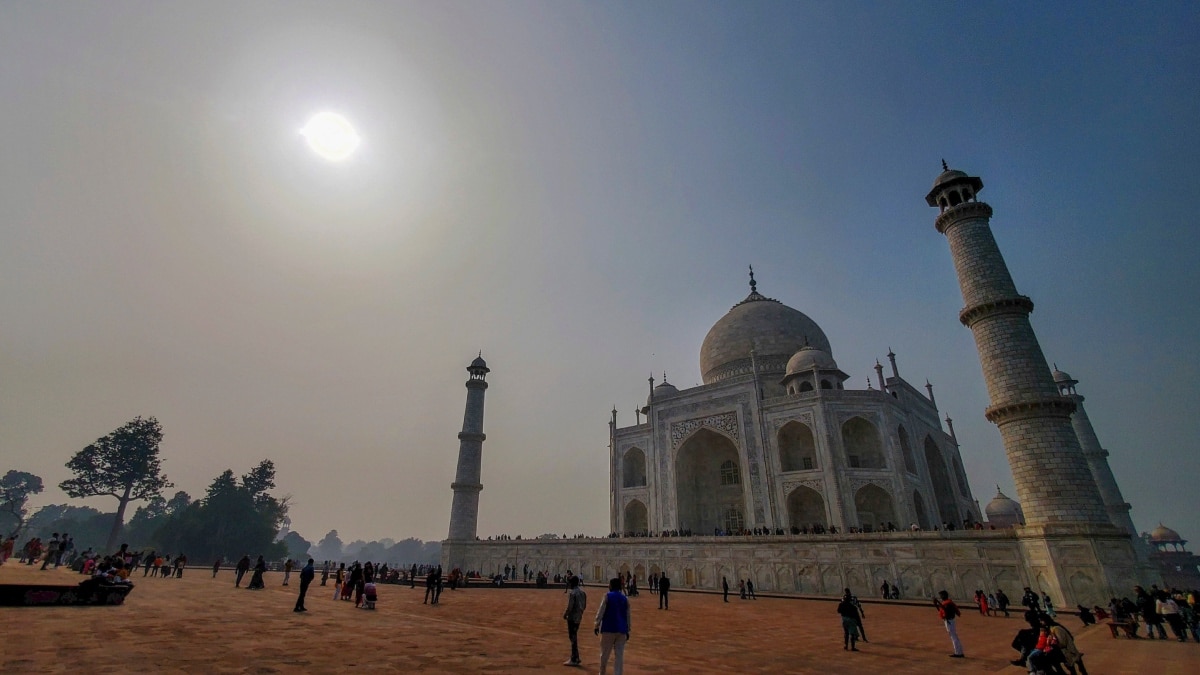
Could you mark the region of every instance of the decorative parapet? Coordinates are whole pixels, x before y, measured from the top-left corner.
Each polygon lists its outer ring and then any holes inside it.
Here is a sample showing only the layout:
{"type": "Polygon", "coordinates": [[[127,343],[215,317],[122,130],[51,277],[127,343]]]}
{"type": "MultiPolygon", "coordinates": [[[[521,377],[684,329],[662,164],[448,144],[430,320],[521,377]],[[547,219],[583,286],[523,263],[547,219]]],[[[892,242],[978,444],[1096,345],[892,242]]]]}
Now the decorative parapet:
{"type": "Polygon", "coordinates": [[[990,218],[993,214],[992,208],[984,202],[966,202],[948,208],[939,215],[935,221],[935,226],[938,232],[944,234],[947,228],[953,223],[962,219],[975,218],[990,218]]]}
{"type": "Polygon", "coordinates": [[[1075,412],[1076,404],[1068,398],[1041,399],[1009,403],[988,407],[985,411],[986,420],[996,424],[1024,419],[1050,416],[1069,418],[1075,412]]]}
{"type": "Polygon", "coordinates": [[[959,319],[962,324],[969,328],[980,319],[997,314],[1030,314],[1034,308],[1033,302],[1028,296],[1019,295],[1014,297],[1009,297],[982,303],[964,309],[960,311],[959,319]]]}

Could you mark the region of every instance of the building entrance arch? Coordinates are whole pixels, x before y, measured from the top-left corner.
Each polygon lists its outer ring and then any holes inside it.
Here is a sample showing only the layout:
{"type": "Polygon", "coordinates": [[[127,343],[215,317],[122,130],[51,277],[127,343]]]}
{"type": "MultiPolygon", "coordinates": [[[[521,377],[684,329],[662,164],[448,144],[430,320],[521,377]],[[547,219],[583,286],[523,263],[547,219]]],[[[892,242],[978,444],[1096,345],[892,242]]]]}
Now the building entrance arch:
{"type": "Polygon", "coordinates": [[[682,530],[690,530],[697,534],[711,534],[718,529],[726,529],[730,523],[742,521],[745,502],[739,453],[737,448],[729,438],[708,429],[702,428],[686,440],[680,448],[675,461],[676,493],[678,513],[677,527],[682,530]]]}

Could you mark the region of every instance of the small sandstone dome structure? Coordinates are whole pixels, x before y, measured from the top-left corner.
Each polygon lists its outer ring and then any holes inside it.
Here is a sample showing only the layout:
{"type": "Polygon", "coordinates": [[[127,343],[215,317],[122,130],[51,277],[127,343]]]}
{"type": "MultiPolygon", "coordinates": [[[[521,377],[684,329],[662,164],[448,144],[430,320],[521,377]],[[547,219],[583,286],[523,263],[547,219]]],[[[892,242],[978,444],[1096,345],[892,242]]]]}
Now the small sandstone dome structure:
{"type": "Polygon", "coordinates": [[[1007,528],[1025,524],[1023,511],[1019,503],[1003,494],[998,485],[995,497],[984,507],[988,523],[998,528],[1007,528]]]}

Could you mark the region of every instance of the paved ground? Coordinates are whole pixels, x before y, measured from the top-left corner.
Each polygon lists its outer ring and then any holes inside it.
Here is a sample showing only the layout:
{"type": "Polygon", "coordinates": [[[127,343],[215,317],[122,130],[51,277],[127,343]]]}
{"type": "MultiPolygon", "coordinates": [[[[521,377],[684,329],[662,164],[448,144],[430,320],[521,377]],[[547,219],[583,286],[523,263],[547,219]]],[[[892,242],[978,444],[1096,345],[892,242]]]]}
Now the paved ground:
{"type": "MultiPolygon", "coordinates": [[[[137,586],[123,607],[0,608],[0,671],[204,673],[327,673],[354,670],[446,672],[450,673],[599,672],[598,641],[589,631],[581,637],[584,669],[560,666],[569,653],[561,612],[565,603],[561,591],[476,588],[444,593],[440,606],[422,605],[422,590],[383,585],[378,611],[369,612],[332,599],[332,588],[313,584],[306,615],[291,612],[297,586],[280,587],[281,573],[268,573],[266,591],[233,589],[232,572],[222,571],[214,581],[210,572],[188,570],[184,579],[137,579],[137,586]]],[[[842,651],[840,623],[831,601],[770,599],[724,603],[715,595],[674,593],[670,611],[657,611],[657,597],[645,592],[633,601],[634,624],[627,656],[627,673],[1004,673],[1020,675],[1022,670],[1009,665],[1011,638],[1019,626],[1019,619],[988,618],[969,612],[959,627],[968,659],[948,659],[949,642],[933,607],[867,604],[865,625],[870,639],[857,654],[842,651]]],[[[1076,619],[1068,618],[1092,675],[1126,673],[1179,674],[1200,672],[1200,643],[1111,640],[1105,627],[1082,629],[1076,619]]],[[[36,580],[75,583],[77,574],[11,565],[0,566],[0,584],[36,580]]],[[[603,595],[599,588],[588,588],[589,606],[594,611],[603,595]]]]}

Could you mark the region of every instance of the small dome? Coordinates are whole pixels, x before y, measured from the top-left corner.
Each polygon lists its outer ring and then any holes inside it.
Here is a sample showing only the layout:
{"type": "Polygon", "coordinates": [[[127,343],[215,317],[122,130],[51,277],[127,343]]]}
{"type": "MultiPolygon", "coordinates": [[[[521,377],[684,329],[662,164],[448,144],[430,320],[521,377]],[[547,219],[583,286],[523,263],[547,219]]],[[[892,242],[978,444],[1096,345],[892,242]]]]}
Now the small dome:
{"type": "Polygon", "coordinates": [[[1052,375],[1054,382],[1060,384],[1073,384],[1077,381],[1067,373],[1056,368],[1055,369],[1052,373],[1052,375]]]}
{"type": "Polygon", "coordinates": [[[949,182],[955,179],[969,177],[966,173],[958,170],[950,169],[946,169],[936,178],[933,184],[934,189],[945,183],[949,182]]]}
{"type": "Polygon", "coordinates": [[[837,365],[832,356],[826,352],[810,345],[805,345],[790,358],[786,367],[786,376],[811,371],[815,367],[821,370],[837,370],[837,365]]]}
{"type": "Polygon", "coordinates": [[[1183,542],[1182,538],[1179,533],[1170,528],[1165,527],[1161,522],[1150,534],[1150,540],[1153,542],[1166,543],[1183,542]]]}
{"type": "Polygon", "coordinates": [[[647,404],[650,404],[654,400],[674,395],[680,392],[678,389],[664,379],[665,380],[653,389],[652,394],[647,397],[647,404]]]}
{"type": "Polygon", "coordinates": [[[471,369],[479,369],[488,370],[487,364],[480,354],[477,358],[473,360],[469,367],[471,369]]]}
{"type": "Polygon", "coordinates": [[[997,485],[997,492],[995,497],[989,502],[985,508],[985,513],[989,520],[995,520],[999,517],[1021,517],[1022,511],[1019,503],[1003,494],[997,485]]]}

